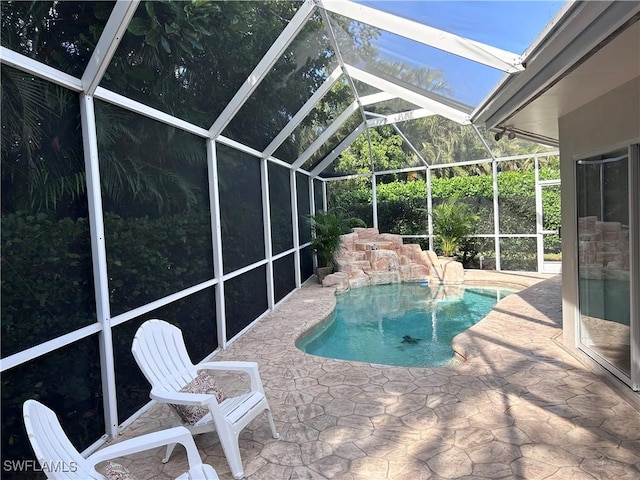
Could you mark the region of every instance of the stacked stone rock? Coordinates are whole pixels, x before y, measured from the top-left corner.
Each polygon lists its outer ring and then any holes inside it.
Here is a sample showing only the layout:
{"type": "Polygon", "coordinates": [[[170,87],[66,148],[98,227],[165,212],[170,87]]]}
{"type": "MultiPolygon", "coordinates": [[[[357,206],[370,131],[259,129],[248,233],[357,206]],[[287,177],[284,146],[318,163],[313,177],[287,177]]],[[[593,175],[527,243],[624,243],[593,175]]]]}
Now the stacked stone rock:
{"type": "Polygon", "coordinates": [[[581,276],[585,278],[597,278],[627,276],[630,268],[629,257],[629,230],[623,228],[620,222],[606,222],[598,221],[596,216],[578,218],[579,244],[579,261],[581,276]]]}
{"type": "Polygon", "coordinates": [[[432,250],[423,251],[419,244],[404,244],[400,235],[379,232],[377,228],[354,228],[351,233],[342,235],[341,249],[335,260],[336,272],[323,279],[323,287],[336,286],[340,289],[353,288],[371,285],[426,281],[430,283],[449,284],[462,284],[464,272],[461,263],[448,259],[439,259],[432,250]]]}

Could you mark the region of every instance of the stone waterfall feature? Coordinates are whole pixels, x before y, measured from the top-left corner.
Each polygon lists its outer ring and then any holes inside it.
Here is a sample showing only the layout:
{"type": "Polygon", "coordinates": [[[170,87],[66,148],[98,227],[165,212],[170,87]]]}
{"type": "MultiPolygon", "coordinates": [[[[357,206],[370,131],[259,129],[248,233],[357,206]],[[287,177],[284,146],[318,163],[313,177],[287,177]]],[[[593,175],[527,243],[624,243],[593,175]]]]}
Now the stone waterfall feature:
{"type": "Polygon", "coordinates": [[[433,250],[423,251],[419,244],[404,244],[400,235],[379,232],[377,228],[354,228],[350,234],[341,235],[341,249],[335,259],[336,272],[326,277],[322,282],[324,287],[334,286],[341,290],[371,285],[426,281],[432,284],[463,284],[464,271],[461,263],[450,259],[439,259],[433,250]]]}

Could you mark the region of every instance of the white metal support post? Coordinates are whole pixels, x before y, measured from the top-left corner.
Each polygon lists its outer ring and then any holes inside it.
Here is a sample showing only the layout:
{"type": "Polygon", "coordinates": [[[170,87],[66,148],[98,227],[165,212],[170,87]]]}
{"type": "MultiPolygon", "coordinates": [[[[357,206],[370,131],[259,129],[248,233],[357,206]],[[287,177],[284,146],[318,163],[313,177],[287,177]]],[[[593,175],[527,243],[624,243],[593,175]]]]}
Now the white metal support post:
{"type": "Polygon", "coordinates": [[[299,229],[298,213],[297,194],[297,186],[296,171],[290,168],[291,201],[292,209],[293,241],[295,253],[294,255],[295,277],[296,288],[298,288],[302,285],[301,276],[301,256],[300,252],[299,229]]]}
{"type": "Polygon", "coordinates": [[[86,94],[92,95],[95,91],[101,80],[122,38],[125,33],[129,23],[135,12],[141,0],[118,0],[115,5],[100,37],[81,79],[83,88],[86,94]]]}
{"type": "Polygon", "coordinates": [[[372,202],[373,228],[378,228],[378,216],[377,197],[377,193],[376,176],[373,172],[370,177],[372,186],[372,202]]]}
{"type": "Polygon", "coordinates": [[[315,200],[315,191],[313,182],[313,178],[310,177],[308,178],[309,182],[309,192],[310,210],[310,214],[313,215],[316,213],[315,200]]]}
{"type": "Polygon", "coordinates": [[[495,264],[496,271],[501,271],[500,252],[500,240],[499,235],[500,231],[499,216],[499,204],[498,197],[499,193],[498,188],[498,175],[497,162],[494,158],[491,163],[492,165],[493,188],[494,226],[494,234],[495,264]]]}
{"type": "Polygon", "coordinates": [[[534,159],[535,196],[536,220],[537,261],[537,270],[539,273],[544,271],[544,252],[543,217],[542,186],[540,185],[539,172],[539,159],[536,155],[534,159]]]}
{"type": "MultiPolygon", "coordinates": [[[[630,292],[640,292],[640,287],[640,142],[629,147],[629,220],[630,240],[629,244],[630,250],[630,292]]],[[[630,315],[631,363],[631,385],[633,390],[640,391],[640,299],[637,293],[631,295],[630,315]]]]}
{"type": "Polygon", "coordinates": [[[100,360],[106,433],[109,437],[114,438],[118,435],[118,423],[117,402],[112,331],[110,321],[111,314],[110,309],[105,237],[100,178],[97,138],[95,113],[93,97],[89,95],[80,94],[80,108],[89,213],[90,231],[97,320],[102,327],[99,337],[100,360]]]}
{"type": "Polygon", "coordinates": [[[226,313],[223,275],[224,269],[222,251],[222,242],[221,235],[219,189],[217,161],[217,150],[215,142],[212,138],[206,141],[207,149],[207,157],[209,188],[211,219],[214,275],[218,280],[215,289],[216,313],[216,329],[218,340],[218,345],[225,350],[227,344],[226,331],[226,313]]]}
{"type": "Polygon", "coordinates": [[[327,182],[323,180],[322,181],[322,185],[323,205],[323,209],[325,212],[328,208],[327,188],[327,182]]]}
{"type": "Polygon", "coordinates": [[[274,308],[275,303],[274,294],[274,274],[272,249],[271,228],[270,199],[269,189],[268,162],[265,158],[260,159],[262,197],[263,211],[263,222],[265,257],[267,261],[266,268],[266,279],[268,307],[270,310],[274,308]]]}
{"type": "Polygon", "coordinates": [[[435,251],[434,247],[433,228],[433,224],[432,213],[433,209],[432,194],[432,184],[431,175],[432,169],[427,165],[426,175],[427,199],[428,225],[428,232],[429,250],[435,251]]]}
{"type": "MultiPolygon", "coordinates": [[[[314,181],[312,177],[308,177],[309,187],[309,192],[310,212],[312,216],[316,213],[315,204],[315,194],[313,182],[314,181]]],[[[313,257],[313,262],[314,270],[318,265],[317,261],[318,261],[317,257],[315,254],[313,257]]]]}

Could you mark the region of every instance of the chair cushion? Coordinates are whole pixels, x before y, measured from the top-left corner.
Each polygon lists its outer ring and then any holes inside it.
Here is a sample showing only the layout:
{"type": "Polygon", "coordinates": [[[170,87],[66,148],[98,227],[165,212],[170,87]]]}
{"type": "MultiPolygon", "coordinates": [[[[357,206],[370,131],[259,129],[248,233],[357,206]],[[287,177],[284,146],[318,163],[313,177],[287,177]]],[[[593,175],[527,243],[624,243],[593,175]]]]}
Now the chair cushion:
{"type": "Polygon", "coordinates": [[[107,480],[137,480],[128,470],[127,468],[113,461],[109,461],[106,466],[105,476],[107,480]]]}
{"type": "MultiPolygon", "coordinates": [[[[190,382],[183,387],[179,392],[187,393],[208,394],[215,395],[217,402],[219,403],[226,399],[226,396],[221,388],[218,387],[213,377],[207,371],[202,371],[190,382]]],[[[194,425],[209,412],[208,406],[204,405],[173,405],[173,406],[181,418],[190,425],[194,425]]]]}

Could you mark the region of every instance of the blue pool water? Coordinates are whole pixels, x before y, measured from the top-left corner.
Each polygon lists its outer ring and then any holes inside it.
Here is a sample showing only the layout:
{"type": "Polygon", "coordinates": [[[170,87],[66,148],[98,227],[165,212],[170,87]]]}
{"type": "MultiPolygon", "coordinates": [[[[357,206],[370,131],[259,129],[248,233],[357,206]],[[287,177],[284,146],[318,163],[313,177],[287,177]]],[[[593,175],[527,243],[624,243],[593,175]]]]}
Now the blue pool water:
{"type": "Polygon", "coordinates": [[[411,283],[390,285],[382,285],[353,289],[338,295],[335,310],[322,324],[299,340],[296,345],[302,351],[323,357],[399,366],[436,366],[446,364],[455,356],[451,346],[454,336],[470,327],[486,316],[498,301],[516,290],[512,288],[496,288],[453,286],[429,286],[411,283]]]}

